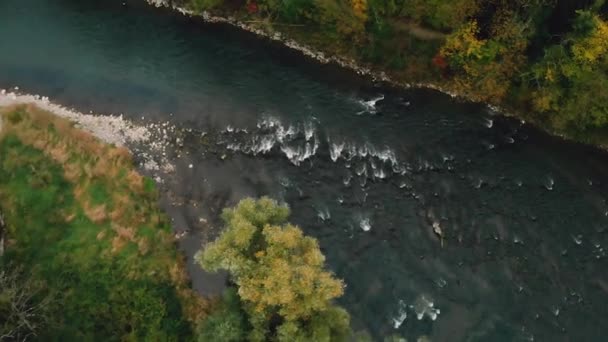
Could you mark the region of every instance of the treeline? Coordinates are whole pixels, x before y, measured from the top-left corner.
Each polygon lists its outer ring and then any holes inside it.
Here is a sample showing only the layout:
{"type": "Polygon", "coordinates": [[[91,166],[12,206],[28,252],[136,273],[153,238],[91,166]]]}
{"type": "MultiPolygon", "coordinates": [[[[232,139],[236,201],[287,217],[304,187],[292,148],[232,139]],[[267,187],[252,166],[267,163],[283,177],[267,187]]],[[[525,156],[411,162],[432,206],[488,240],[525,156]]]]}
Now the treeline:
{"type": "Polygon", "coordinates": [[[345,55],[375,66],[402,80],[433,82],[475,100],[498,104],[517,111],[524,119],[531,120],[552,131],[567,135],[580,141],[608,144],[608,2],[603,0],[316,0],[176,0],[197,11],[207,10],[261,23],[328,52],[345,55]]]}

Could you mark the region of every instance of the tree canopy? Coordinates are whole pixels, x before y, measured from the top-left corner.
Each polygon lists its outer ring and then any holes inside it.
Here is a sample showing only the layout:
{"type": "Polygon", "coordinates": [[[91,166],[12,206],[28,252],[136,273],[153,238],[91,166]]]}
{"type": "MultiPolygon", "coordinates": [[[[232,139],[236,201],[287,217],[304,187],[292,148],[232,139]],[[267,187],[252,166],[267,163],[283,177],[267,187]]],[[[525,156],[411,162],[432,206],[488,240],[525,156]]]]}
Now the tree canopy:
{"type": "Polygon", "coordinates": [[[325,268],[325,259],[315,238],[304,236],[300,228],[288,223],[289,209],[268,198],[263,198],[258,200],[248,199],[242,200],[234,209],[226,209],[222,216],[225,223],[225,230],[218,239],[208,245],[197,255],[197,259],[203,268],[209,271],[228,270],[237,286],[237,291],[252,328],[249,334],[249,339],[255,341],[274,339],[281,341],[336,341],[345,340],[349,333],[349,317],[345,310],[333,304],[332,300],[341,296],[344,290],[344,284],[325,268]]]}

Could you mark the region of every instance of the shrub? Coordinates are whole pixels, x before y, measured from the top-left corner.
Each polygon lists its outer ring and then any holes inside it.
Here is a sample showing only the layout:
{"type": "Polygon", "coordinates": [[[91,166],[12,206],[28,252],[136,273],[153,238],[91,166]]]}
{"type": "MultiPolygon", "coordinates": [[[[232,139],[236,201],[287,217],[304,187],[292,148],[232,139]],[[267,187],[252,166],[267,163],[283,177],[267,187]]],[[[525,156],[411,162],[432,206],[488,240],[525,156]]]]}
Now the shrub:
{"type": "Polygon", "coordinates": [[[241,307],[241,304],[238,295],[234,289],[230,288],[225,291],[219,309],[209,316],[199,325],[198,332],[198,342],[222,341],[227,342],[237,342],[245,340],[246,335],[248,328],[245,314],[241,307]]]}

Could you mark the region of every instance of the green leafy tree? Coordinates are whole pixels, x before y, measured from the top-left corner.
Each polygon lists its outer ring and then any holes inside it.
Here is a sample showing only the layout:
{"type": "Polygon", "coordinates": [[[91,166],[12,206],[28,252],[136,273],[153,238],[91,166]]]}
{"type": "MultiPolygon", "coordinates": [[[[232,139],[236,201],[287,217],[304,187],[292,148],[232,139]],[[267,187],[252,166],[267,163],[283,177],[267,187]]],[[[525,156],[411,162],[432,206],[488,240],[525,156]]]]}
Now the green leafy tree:
{"type": "Polygon", "coordinates": [[[223,295],[222,301],[219,308],[211,315],[204,320],[198,329],[198,342],[205,342],[220,341],[225,342],[239,342],[245,340],[247,329],[248,328],[245,314],[242,310],[240,301],[238,295],[234,289],[227,289],[223,295]]]}
{"type": "Polygon", "coordinates": [[[550,114],[549,119],[555,127],[561,130],[574,130],[584,132],[589,129],[600,128],[608,125],[608,93],[603,90],[608,89],[608,24],[595,14],[585,11],[579,11],[574,24],[575,31],[560,44],[551,47],[546,50],[543,59],[532,68],[531,81],[534,90],[532,104],[537,111],[550,114]]]}
{"type": "Polygon", "coordinates": [[[258,200],[248,199],[242,201],[233,209],[224,210],[223,217],[226,227],[221,236],[197,255],[197,259],[203,268],[209,271],[228,270],[236,283],[241,301],[253,329],[249,335],[249,339],[256,341],[271,339],[282,341],[303,341],[312,339],[318,341],[338,341],[346,339],[349,333],[349,316],[344,310],[332,304],[332,300],[343,294],[344,284],[324,268],[325,259],[320,250],[316,239],[304,236],[299,228],[286,222],[289,215],[289,209],[268,198],[258,200]]]}

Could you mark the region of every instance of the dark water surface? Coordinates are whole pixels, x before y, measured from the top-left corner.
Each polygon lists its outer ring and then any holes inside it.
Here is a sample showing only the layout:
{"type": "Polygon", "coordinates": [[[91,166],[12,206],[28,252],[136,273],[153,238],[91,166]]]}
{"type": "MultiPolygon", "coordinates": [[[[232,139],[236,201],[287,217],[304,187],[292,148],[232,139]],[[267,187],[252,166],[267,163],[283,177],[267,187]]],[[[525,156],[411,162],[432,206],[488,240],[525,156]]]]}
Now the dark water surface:
{"type": "MultiPolygon", "coordinates": [[[[378,87],[327,66],[319,66],[288,51],[229,28],[207,25],[132,2],[101,0],[0,0],[0,87],[19,86],[22,91],[48,96],[58,102],[87,112],[120,113],[143,122],[169,122],[183,129],[183,142],[169,147],[178,171],[166,181],[165,205],[174,218],[176,229],[191,231],[181,244],[190,255],[219,229],[217,211],[245,196],[268,195],[291,204],[294,222],[319,239],[330,266],[348,285],[341,302],[352,314],[354,327],[367,330],[378,339],[395,333],[412,340],[424,334],[436,341],[603,341],[608,335],[608,272],[605,249],[608,245],[608,154],[557,140],[515,120],[494,116],[485,106],[459,103],[444,95],[424,90],[396,91],[378,87]]],[[[195,286],[204,292],[216,291],[219,279],[210,279],[195,272],[195,286]]]]}

